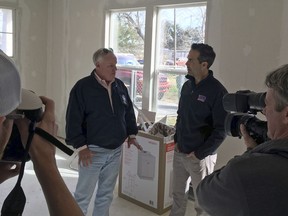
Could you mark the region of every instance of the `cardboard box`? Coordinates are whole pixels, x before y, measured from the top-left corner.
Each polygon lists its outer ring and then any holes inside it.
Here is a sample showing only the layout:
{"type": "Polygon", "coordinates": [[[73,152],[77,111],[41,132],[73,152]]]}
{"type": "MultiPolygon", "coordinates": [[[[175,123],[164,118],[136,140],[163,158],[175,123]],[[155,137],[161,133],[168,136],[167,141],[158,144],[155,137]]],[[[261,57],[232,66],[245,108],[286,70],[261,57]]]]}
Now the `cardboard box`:
{"type": "Polygon", "coordinates": [[[172,204],[172,174],[174,150],[175,145],[174,143],[173,136],[163,138],[152,135],[145,132],[139,131],[137,138],[138,141],[143,148],[143,151],[140,151],[133,146],[129,149],[126,143],[124,143],[122,160],[119,177],[119,197],[123,198],[151,211],[159,215],[164,213],[170,209],[172,204]]]}

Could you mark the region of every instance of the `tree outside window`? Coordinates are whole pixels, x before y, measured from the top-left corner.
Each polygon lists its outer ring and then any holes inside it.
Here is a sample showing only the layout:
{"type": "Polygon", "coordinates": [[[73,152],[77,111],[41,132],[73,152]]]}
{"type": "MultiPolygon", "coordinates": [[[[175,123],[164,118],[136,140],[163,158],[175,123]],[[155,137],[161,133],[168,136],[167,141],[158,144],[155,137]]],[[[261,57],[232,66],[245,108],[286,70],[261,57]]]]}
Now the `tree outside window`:
{"type": "MultiPolygon", "coordinates": [[[[206,2],[203,3],[197,3],[186,5],[181,5],[173,7],[166,7],[162,6],[157,9],[156,38],[154,38],[156,46],[155,53],[156,58],[153,67],[148,66],[148,68],[155,68],[155,76],[157,85],[154,90],[158,100],[153,102],[158,104],[156,112],[165,115],[176,114],[177,107],[180,91],[182,86],[185,81],[185,75],[187,72],[185,64],[187,60],[187,56],[192,43],[203,43],[205,39],[206,9],[206,2]]],[[[118,70],[116,76],[122,80],[126,85],[130,93],[131,99],[141,107],[143,82],[150,82],[150,80],[143,80],[143,64],[145,64],[144,53],[144,48],[145,34],[153,34],[145,31],[146,10],[127,9],[119,11],[111,11],[110,16],[109,46],[113,48],[114,52],[118,55],[118,70]]]]}

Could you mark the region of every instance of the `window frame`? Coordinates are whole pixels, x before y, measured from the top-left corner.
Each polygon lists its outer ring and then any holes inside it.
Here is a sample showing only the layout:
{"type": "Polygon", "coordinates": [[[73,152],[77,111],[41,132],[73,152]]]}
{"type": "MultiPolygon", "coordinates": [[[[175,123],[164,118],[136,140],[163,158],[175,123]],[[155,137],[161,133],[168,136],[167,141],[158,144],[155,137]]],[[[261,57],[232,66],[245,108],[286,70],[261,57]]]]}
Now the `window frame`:
{"type": "Polygon", "coordinates": [[[7,9],[12,11],[12,44],[13,42],[12,47],[12,56],[10,56],[7,54],[10,58],[15,59],[16,55],[16,18],[17,8],[12,6],[4,5],[0,4],[0,9],[7,9]]]}
{"type": "Polygon", "coordinates": [[[162,4],[158,2],[139,7],[135,6],[130,8],[115,8],[107,9],[105,23],[105,45],[107,48],[111,44],[110,31],[110,16],[111,12],[131,11],[140,10],[146,10],[145,30],[144,51],[144,57],[145,63],[143,66],[143,79],[142,102],[142,109],[145,109],[156,112],[158,105],[158,79],[159,73],[165,72],[166,73],[178,73],[184,75],[188,73],[186,68],[165,68],[157,66],[158,55],[156,46],[158,34],[157,29],[158,25],[158,21],[159,9],[168,8],[176,8],[196,6],[198,5],[201,6],[206,5],[206,11],[205,32],[204,41],[207,42],[208,16],[210,0],[206,0],[198,1],[196,0],[192,2],[179,2],[171,4],[164,3],[162,4]]]}

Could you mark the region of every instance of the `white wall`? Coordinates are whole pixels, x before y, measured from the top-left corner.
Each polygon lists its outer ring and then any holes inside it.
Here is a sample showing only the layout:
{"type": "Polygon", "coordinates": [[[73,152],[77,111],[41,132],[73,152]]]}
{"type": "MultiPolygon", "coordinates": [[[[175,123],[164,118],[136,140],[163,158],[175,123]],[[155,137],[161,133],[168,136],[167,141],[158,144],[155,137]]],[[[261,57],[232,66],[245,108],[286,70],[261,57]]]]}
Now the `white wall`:
{"type": "Polygon", "coordinates": [[[7,1],[0,0],[0,6],[6,6],[12,8],[16,8],[16,20],[17,18],[16,27],[21,31],[16,32],[17,37],[16,42],[16,52],[15,61],[20,71],[21,76],[22,80],[22,84],[24,88],[29,88],[40,94],[46,94],[46,89],[47,81],[46,83],[47,63],[47,27],[48,15],[47,11],[48,5],[48,0],[5,0],[7,1]]]}
{"type": "MultiPolygon", "coordinates": [[[[229,92],[234,92],[240,89],[248,89],[256,91],[265,91],[264,79],[267,73],[276,67],[288,62],[287,53],[288,50],[287,45],[288,41],[287,32],[288,25],[287,20],[288,5],[286,1],[258,0],[243,0],[239,1],[235,0],[221,0],[215,1],[211,1],[210,10],[208,17],[208,39],[207,43],[211,44],[215,49],[217,54],[216,61],[213,67],[217,77],[222,81],[227,88],[229,92]]],[[[236,154],[240,154],[246,150],[242,142],[243,141],[236,138],[228,137],[219,149],[217,167],[221,167],[232,157],[236,154]]]]}
{"type": "Polygon", "coordinates": [[[47,95],[52,96],[56,103],[56,109],[59,127],[59,133],[61,136],[65,136],[64,130],[65,126],[65,115],[69,92],[77,80],[89,74],[93,70],[92,56],[93,52],[104,45],[104,35],[103,31],[104,27],[104,13],[102,4],[93,0],[78,1],[72,0],[51,0],[49,8],[49,19],[48,30],[49,34],[48,49],[47,86],[47,95]]]}
{"type": "MultiPolygon", "coordinates": [[[[105,11],[112,8],[144,7],[146,5],[150,7],[155,4],[173,4],[172,0],[81,0],[10,0],[4,1],[0,0],[0,3],[18,5],[20,12],[20,35],[18,39],[20,55],[18,56],[17,63],[21,70],[23,85],[32,89],[41,94],[45,94],[54,99],[56,103],[56,110],[60,131],[60,135],[65,136],[64,130],[65,124],[65,114],[68,95],[75,82],[82,77],[89,74],[93,68],[91,57],[95,50],[104,46],[104,25],[105,11]]],[[[282,0],[209,0],[208,9],[207,42],[214,47],[217,55],[213,68],[216,77],[221,80],[230,92],[234,92],[240,89],[250,89],[256,91],[265,91],[264,80],[266,73],[282,64],[287,63],[288,47],[288,1],[282,0]]],[[[233,155],[242,153],[244,149],[242,142],[236,138],[228,137],[219,150],[219,159],[218,167],[223,165],[233,155]]],[[[191,0],[177,0],[176,3],[191,3],[191,0]]]]}

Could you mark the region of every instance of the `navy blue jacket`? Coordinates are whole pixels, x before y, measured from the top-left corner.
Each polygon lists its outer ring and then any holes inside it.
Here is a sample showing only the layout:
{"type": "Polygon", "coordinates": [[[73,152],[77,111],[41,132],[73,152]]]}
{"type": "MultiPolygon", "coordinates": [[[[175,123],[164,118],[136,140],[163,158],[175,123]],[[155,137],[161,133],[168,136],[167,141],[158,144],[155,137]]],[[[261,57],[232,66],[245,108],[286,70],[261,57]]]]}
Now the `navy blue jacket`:
{"type": "Polygon", "coordinates": [[[66,143],[73,146],[74,148],[78,148],[84,145],[96,145],[105,148],[114,149],[122,145],[125,140],[128,136],[133,134],[136,135],[138,131],[133,106],[126,87],[122,81],[116,78],[111,87],[112,95],[113,111],[112,109],[107,89],[104,88],[95,78],[94,70],[91,75],[83,78],[77,82],[71,90],[66,115],[66,143]]]}
{"type": "Polygon", "coordinates": [[[181,95],[178,108],[176,126],[176,133],[174,138],[180,152],[189,154],[193,151],[198,159],[202,159],[215,153],[217,149],[224,140],[226,136],[224,126],[225,119],[227,112],[223,109],[222,98],[227,92],[226,88],[213,76],[213,72],[209,69],[209,75],[203,80],[196,85],[194,77],[187,75],[186,78],[188,79],[184,84],[181,91],[181,95]]]}

